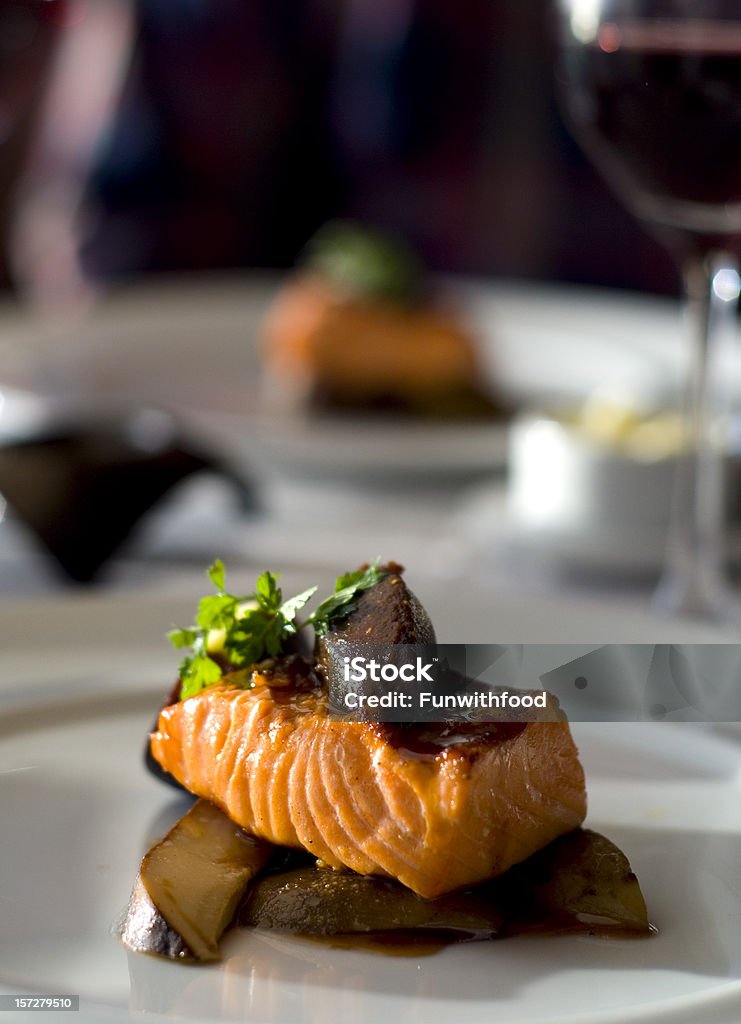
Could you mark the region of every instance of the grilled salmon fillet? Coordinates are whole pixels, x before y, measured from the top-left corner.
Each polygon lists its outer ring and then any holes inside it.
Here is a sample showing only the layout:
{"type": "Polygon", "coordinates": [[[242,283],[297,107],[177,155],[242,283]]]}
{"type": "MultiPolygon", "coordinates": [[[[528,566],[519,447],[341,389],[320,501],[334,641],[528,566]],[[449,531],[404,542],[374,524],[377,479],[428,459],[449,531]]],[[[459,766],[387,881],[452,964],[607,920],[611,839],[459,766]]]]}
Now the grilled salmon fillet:
{"type": "Polygon", "coordinates": [[[343,722],[329,716],[322,692],[310,687],[302,691],[263,686],[245,690],[226,683],[163,709],[150,743],[153,757],[191,792],[216,804],[248,832],[283,846],[303,848],[334,868],[393,877],[427,899],[493,877],[580,825],[587,813],[584,776],[567,722],[504,723],[451,728],[390,726],[371,722],[343,722]]]}

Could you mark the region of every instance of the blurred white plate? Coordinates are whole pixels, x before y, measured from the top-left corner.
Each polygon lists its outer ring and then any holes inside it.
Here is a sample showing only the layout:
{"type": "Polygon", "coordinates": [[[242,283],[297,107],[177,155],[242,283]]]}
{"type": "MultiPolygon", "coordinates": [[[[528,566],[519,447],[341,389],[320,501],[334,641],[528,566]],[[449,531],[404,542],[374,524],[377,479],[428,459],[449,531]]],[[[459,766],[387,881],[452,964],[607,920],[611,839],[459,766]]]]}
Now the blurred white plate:
{"type": "Polygon", "coordinates": [[[245,421],[237,416],[192,412],[191,419],[198,432],[238,465],[259,470],[261,474],[278,478],[324,482],[332,481],[371,485],[377,483],[403,488],[424,483],[444,485],[488,476],[505,466],[507,453],[507,427],[502,423],[397,423],[350,416],[336,422],[306,417],[255,416],[249,426],[249,441],[245,444],[245,421]]]}
{"type": "MultiPolygon", "coordinates": [[[[172,409],[247,468],[268,466],[285,475],[373,477],[387,470],[392,476],[484,474],[503,465],[506,451],[503,427],[466,424],[398,427],[351,419],[332,426],[295,419],[256,417],[259,364],[255,343],[259,324],[279,282],[276,277],[249,274],[178,279],[127,288],[110,295],[84,323],[63,325],[32,321],[9,308],[0,319],[0,380],[69,397],[79,407],[81,395],[94,402],[152,404],[172,409]]],[[[447,279],[442,284],[470,320],[481,341],[485,373],[520,404],[549,405],[587,394],[608,380],[628,390],[664,398],[675,393],[685,361],[677,303],[665,300],[585,289],[447,279]]]]}
{"type": "MultiPolygon", "coordinates": [[[[160,1014],[166,1020],[282,1022],[424,1020],[432,1024],[488,1024],[661,1021],[683,1024],[737,1022],[741,1017],[741,818],[741,747],[694,727],[662,724],[581,726],[576,730],[589,779],[590,824],[608,833],[627,851],[642,882],[659,935],[647,941],[602,941],[579,937],[521,939],[455,947],[426,958],[388,958],[328,948],[289,937],[236,932],[225,943],[223,964],[197,969],[126,954],[109,929],[124,905],[143,849],[183,808],[176,795],[147,775],[141,761],[142,742],[158,700],[171,681],[173,659],[160,639],[163,628],[187,615],[192,605],[182,594],[176,599],[136,596],[40,602],[0,609],[0,815],[2,825],[0,884],[0,993],[80,994],[82,1021],[98,1024],[160,1014]]],[[[529,621],[525,609],[507,621],[501,599],[462,589],[446,632],[457,638],[491,640],[491,622],[509,621],[510,639],[517,618],[527,639],[536,639],[543,608],[529,621]]],[[[448,587],[418,586],[433,610],[445,608],[448,587]]],[[[553,608],[553,617],[565,629],[564,611],[553,608]]],[[[612,612],[613,632],[620,632],[620,616],[612,612]]]]}

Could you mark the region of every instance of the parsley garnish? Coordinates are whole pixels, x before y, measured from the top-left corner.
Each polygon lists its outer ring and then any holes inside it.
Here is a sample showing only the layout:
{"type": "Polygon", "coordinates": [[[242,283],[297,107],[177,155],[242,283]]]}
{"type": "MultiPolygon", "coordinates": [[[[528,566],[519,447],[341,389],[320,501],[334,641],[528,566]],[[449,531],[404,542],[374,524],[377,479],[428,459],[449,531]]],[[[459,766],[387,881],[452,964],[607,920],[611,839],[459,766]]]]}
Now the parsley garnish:
{"type": "MultiPolygon", "coordinates": [[[[217,593],[200,599],[194,624],[187,628],[173,630],[167,635],[175,648],[189,649],[179,668],[181,683],[180,699],[186,699],[217,683],[223,678],[226,664],[232,669],[253,665],[267,657],[275,657],[281,653],[286,639],[297,632],[296,615],[317,591],[316,586],[284,601],[277,574],[266,571],[256,579],[255,593],[244,596],[233,595],[226,590],[224,564],[218,560],[206,571],[217,593]]],[[[375,585],[388,574],[388,570],[380,567],[378,558],[373,564],[338,577],[335,584],[335,592],[321,603],[303,625],[311,624],[318,637],[324,636],[333,621],[345,618],[355,609],[358,596],[375,585]]]]}
{"type": "Polygon", "coordinates": [[[331,621],[347,617],[355,609],[358,596],[363,592],[370,589],[389,573],[379,566],[379,558],[371,565],[341,576],[336,580],[335,593],[325,600],[317,607],[308,620],[313,626],[317,636],[324,636],[328,631],[331,621]]]}
{"type": "Polygon", "coordinates": [[[218,593],[200,599],[195,624],[188,628],[172,630],[168,635],[172,644],[178,649],[191,648],[178,669],[182,683],[180,698],[185,699],[218,682],[224,675],[222,666],[209,650],[209,636],[215,631],[222,631],[223,639],[221,645],[224,660],[234,667],[246,666],[279,654],[286,638],[296,632],[295,615],[317,591],[314,587],[284,601],[276,574],[266,571],[257,579],[255,593],[245,596],[238,596],[228,593],[225,588],[225,572],[223,563],[218,559],[208,570],[208,576],[218,593]]]}

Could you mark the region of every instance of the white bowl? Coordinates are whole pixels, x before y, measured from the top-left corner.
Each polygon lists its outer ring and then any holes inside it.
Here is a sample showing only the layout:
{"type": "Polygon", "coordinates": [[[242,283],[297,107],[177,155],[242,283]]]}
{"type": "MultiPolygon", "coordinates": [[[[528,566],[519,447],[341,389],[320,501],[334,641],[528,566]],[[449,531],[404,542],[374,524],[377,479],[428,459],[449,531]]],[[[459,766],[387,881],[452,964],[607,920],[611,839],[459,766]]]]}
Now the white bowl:
{"type": "MultiPolygon", "coordinates": [[[[657,570],[663,562],[677,459],[672,456],[645,462],[592,439],[567,424],[545,415],[524,415],[513,424],[509,437],[509,476],[507,498],[509,521],[509,540],[524,549],[581,567],[619,569],[629,572],[657,570]]],[[[738,489],[738,461],[728,459],[729,508],[735,503],[734,494],[738,489]]]]}

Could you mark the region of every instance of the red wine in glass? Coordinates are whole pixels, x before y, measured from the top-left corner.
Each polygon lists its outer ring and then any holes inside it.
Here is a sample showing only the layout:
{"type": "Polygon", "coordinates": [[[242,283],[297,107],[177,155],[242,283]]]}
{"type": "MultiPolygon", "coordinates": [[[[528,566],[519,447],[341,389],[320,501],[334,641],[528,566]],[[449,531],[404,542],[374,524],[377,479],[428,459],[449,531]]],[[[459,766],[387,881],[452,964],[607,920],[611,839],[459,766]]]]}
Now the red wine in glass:
{"type": "Polygon", "coordinates": [[[685,23],[654,21],[603,24],[592,46],[568,50],[564,66],[568,84],[570,113],[585,148],[631,207],[644,219],[716,240],[718,236],[741,233],[741,25],[695,22],[685,23]]]}
{"type": "Polygon", "coordinates": [[[740,282],[736,254],[741,246],[741,2],[737,0],[561,0],[561,45],[559,75],[562,97],[575,135],[622,200],[666,246],[678,261],[689,301],[694,342],[692,371],[687,406],[688,448],[681,458],[664,576],[655,597],[664,610],[741,622],[741,611],[724,578],[722,540],[723,456],[713,431],[723,411],[719,386],[718,350],[732,336],[740,282]]]}

